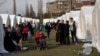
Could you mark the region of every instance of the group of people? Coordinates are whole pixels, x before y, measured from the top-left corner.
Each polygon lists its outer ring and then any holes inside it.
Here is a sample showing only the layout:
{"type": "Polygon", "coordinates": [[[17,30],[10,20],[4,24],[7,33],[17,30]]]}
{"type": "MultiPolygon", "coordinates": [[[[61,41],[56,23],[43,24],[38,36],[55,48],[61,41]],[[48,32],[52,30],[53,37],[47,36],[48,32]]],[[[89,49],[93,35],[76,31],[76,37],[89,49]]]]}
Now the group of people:
{"type": "Polygon", "coordinates": [[[52,29],[56,31],[56,35],[54,36],[56,36],[56,40],[57,44],[62,44],[60,45],[65,44],[63,45],[68,44],[68,45],[71,44],[70,37],[70,35],[71,33],[72,41],[73,44],[78,43],[78,40],[76,35],[77,27],[76,22],[72,19],[74,18],[70,18],[70,19],[68,22],[67,20],[65,24],[64,21],[65,20],[59,20],[56,22],[47,22],[46,24],[40,23],[33,23],[31,22],[21,23],[18,25],[17,23],[16,27],[11,27],[10,24],[7,28],[4,24],[5,35],[4,40],[4,45],[6,50],[10,52],[17,50],[21,50],[22,46],[22,42],[25,41],[29,40],[30,43],[32,41],[32,37],[35,37],[33,38],[37,41],[36,42],[38,49],[40,49],[40,46],[41,44],[38,43],[42,43],[42,44],[43,49],[45,45],[46,48],[46,42],[45,38],[48,37],[49,40],[50,34],[50,33],[52,29]],[[47,34],[46,36],[42,31],[44,30],[44,28],[47,34]]]}
{"type": "Polygon", "coordinates": [[[77,29],[77,25],[75,21],[74,22],[73,18],[69,18],[71,19],[68,21],[67,20],[65,24],[64,21],[65,20],[59,20],[57,21],[56,30],[56,40],[57,44],[62,44],[60,45],[65,44],[69,44],[67,45],[71,44],[70,37],[73,37],[72,38],[72,42],[73,44],[78,43],[78,40],[76,34],[77,29]],[[72,36],[70,36],[70,35],[71,35],[72,36]]]}
{"type": "Polygon", "coordinates": [[[34,28],[32,22],[26,22],[28,23],[24,23],[16,24],[16,27],[11,27],[10,25],[8,26],[4,25],[3,24],[5,33],[4,42],[4,46],[7,51],[11,52],[19,50],[21,50],[23,41],[27,41],[30,37],[30,42],[34,33],[34,28]],[[28,37],[29,37],[29,38],[28,39],[28,37]]]}

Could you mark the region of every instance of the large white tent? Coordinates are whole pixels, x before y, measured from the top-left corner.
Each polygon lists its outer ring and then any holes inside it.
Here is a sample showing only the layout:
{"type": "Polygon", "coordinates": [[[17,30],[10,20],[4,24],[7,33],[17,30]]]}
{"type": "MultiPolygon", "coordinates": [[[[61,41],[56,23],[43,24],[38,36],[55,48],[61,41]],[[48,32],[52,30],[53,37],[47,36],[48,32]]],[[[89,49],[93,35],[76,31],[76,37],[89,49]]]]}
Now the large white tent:
{"type": "Polygon", "coordinates": [[[100,53],[100,0],[96,0],[95,9],[94,7],[93,16],[93,22],[92,20],[93,24],[93,36],[94,34],[93,40],[94,38],[93,42],[93,46],[97,48],[100,53]]]}
{"type": "Polygon", "coordinates": [[[10,15],[11,27],[16,27],[17,21],[17,19],[15,15],[10,15]]]}
{"type": "Polygon", "coordinates": [[[5,32],[4,34],[3,24],[1,16],[0,17],[0,53],[9,53],[5,50],[4,45],[4,40],[5,32]]]}
{"type": "Polygon", "coordinates": [[[1,17],[3,21],[3,25],[4,23],[6,27],[10,25],[10,18],[8,14],[0,14],[1,17]]]}
{"type": "Polygon", "coordinates": [[[92,14],[94,6],[84,6],[81,8],[80,17],[80,26],[82,34],[82,36],[85,40],[86,38],[86,41],[92,41],[92,35],[91,37],[92,33],[91,30],[92,32],[92,14]]]}

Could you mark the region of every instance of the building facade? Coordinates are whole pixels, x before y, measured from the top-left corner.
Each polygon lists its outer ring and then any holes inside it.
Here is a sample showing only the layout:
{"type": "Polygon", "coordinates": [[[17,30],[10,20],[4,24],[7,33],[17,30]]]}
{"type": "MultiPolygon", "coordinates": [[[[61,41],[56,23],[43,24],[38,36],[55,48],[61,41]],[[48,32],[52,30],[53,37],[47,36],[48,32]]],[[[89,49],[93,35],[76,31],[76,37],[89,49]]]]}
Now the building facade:
{"type": "Polygon", "coordinates": [[[80,9],[78,10],[80,10],[82,6],[90,5],[94,5],[96,1],[97,0],[78,0],[74,3],[73,7],[74,5],[74,10],[80,9]]]}
{"type": "Polygon", "coordinates": [[[47,5],[47,12],[51,13],[49,14],[55,13],[59,13],[57,14],[62,13],[70,12],[72,10],[80,10],[82,6],[89,5],[94,5],[96,0],[57,0],[53,2],[48,2],[47,5]]]}
{"type": "Polygon", "coordinates": [[[57,0],[53,2],[48,2],[47,5],[47,12],[54,13],[63,13],[70,12],[70,11],[72,7],[72,4],[76,1],[74,0],[57,0]]]}

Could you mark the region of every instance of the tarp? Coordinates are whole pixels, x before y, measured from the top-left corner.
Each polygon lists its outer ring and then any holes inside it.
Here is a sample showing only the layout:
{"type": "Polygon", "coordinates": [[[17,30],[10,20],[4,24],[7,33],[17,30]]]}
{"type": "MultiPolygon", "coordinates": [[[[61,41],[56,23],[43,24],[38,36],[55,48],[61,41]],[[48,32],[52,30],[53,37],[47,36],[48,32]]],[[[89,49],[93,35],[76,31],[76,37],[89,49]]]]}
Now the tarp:
{"type": "Polygon", "coordinates": [[[10,26],[10,18],[8,14],[0,14],[3,21],[3,24],[5,24],[6,28],[9,24],[10,26]]]}
{"type": "Polygon", "coordinates": [[[4,34],[3,24],[1,16],[0,17],[0,53],[9,53],[5,50],[4,45],[4,40],[5,32],[4,34]]]}

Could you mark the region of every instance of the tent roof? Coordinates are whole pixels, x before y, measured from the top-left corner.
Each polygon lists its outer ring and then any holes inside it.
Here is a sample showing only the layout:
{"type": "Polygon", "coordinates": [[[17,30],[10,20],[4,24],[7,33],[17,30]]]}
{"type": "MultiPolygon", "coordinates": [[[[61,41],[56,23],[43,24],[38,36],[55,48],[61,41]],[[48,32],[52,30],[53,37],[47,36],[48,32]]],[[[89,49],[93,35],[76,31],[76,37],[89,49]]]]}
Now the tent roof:
{"type": "Polygon", "coordinates": [[[0,14],[1,17],[3,21],[3,24],[7,25],[5,26],[9,25],[10,21],[9,23],[10,19],[8,14],[0,14]]]}
{"type": "Polygon", "coordinates": [[[70,13],[70,17],[79,17],[80,11],[71,11],[70,13]]]}
{"type": "Polygon", "coordinates": [[[96,4],[100,4],[100,0],[96,0],[96,4]]]}
{"type": "Polygon", "coordinates": [[[81,8],[81,12],[83,12],[83,14],[92,14],[94,7],[95,6],[84,6],[81,8]]]}
{"type": "Polygon", "coordinates": [[[16,16],[17,22],[19,25],[21,21],[21,16],[16,16]]]}
{"type": "Polygon", "coordinates": [[[11,25],[11,27],[15,27],[17,23],[17,20],[15,15],[10,15],[11,25]]]}

